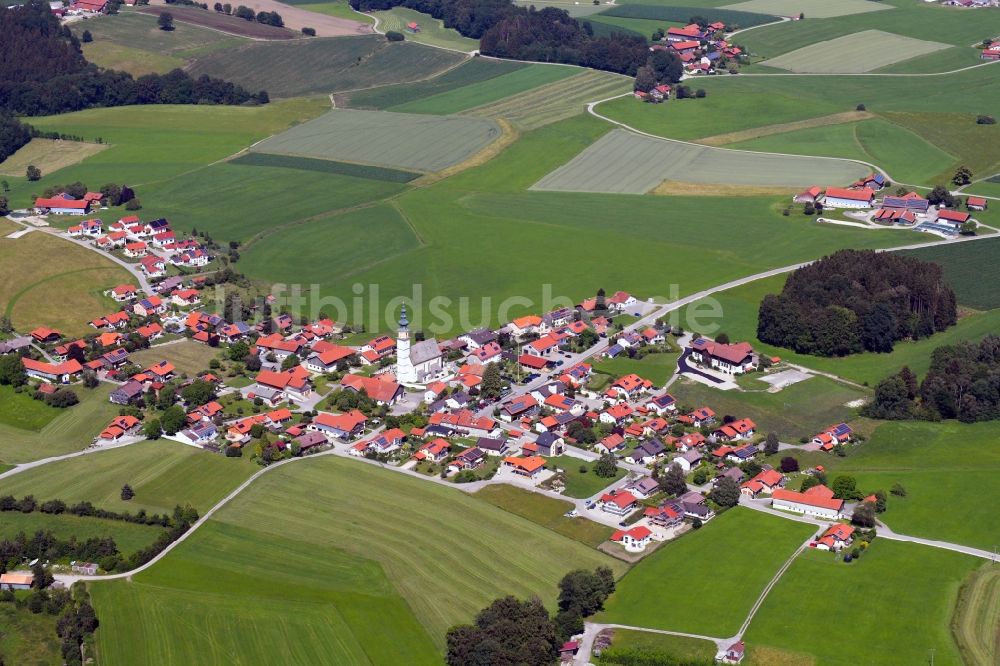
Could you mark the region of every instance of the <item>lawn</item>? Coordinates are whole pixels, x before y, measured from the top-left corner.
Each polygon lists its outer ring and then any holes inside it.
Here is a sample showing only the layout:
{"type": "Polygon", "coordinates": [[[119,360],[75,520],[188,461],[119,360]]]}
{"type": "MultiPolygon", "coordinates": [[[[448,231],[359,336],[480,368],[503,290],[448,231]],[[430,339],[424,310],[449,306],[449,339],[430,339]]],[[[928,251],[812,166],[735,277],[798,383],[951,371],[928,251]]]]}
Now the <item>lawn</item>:
{"type": "Polygon", "coordinates": [[[869,397],[866,392],[822,376],[815,376],[804,381],[791,385],[776,393],[770,393],[762,389],[751,391],[721,391],[690,380],[683,380],[671,386],[670,392],[681,404],[694,408],[706,404],[720,414],[731,415],[737,418],[749,417],[758,425],[760,433],[775,432],[786,442],[797,442],[803,435],[810,438],[822,429],[832,424],[851,420],[858,411],[845,403],[869,397]]]}
{"type": "Polygon", "coordinates": [[[453,116],[445,117],[347,109],[337,109],[309,122],[270,138],[254,146],[254,151],[338,160],[387,167],[423,171],[439,171],[468,159],[500,136],[500,128],[492,121],[453,116]]]}
{"type": "Polygon", "coordinates": [[[594,547],[609,539],[613,531],[610,527],[579,517],[571,518],[564,515],[574,507],[572,503],[536,493],[506,484],[493,484],[480,489],[473,496],[560,534],[594,547]]]}
{"type": "Polygon", "coordinates": [[[13,603],[0,603],[0,635],[3,639],[0,643],[0,659],[9,664],[29,664],[33,666],[60,666],[64,663],[60,649],[61,640],[56,633],[56,617],[45,614],[34,614],[25,608],[18,609],[13,603]]]}
{"type": "Polygon", "coordinates": [[[89,142],[35,138],[6,159],[0,165],[0,176],[12,176],[23,177],[27,166],[34,165],[44,174],[78,163],[89,157],[106,149],[108,145],[89,142]]]}
{"type": "Polygon", "coordinates": [[[131,354],[129,360],[142,368],[147,368],[163,360],[170,361],[176,368],[178,373],[192,378],[203,372],[208,371],[211,359],[220,357],[220,349],[186,339],[182,340],[168,344],[154,346],[131,354]]]}
{"type": "Polygon", "coordinates": [[[541,65],[530,65],[511,72],[435,95],[391,107],[392,111],[441,115],[460,112],[468,109],[487,104],[543,86],[547,86],[561,80],[579,74],[578,70],[572,68],[541,65]]]}
{"type": "MultiPolygon", "coordinates": [[[[164,530],[160,527],[97,518],[75,516],[67,514],[55,515],[42,513],[38,511],[28,514],[12,511],[3,513],[0,522],[0,539],[12,540],[21,532],[25,533],[29,538],[38,531],[50,532],[58,539],[67,540],[74,536],[79,543],[92,538],[113,538],[122,554],[127,556],[152,544],[164,530]]],[[[53,498],[36,496],[36,500],[42,502],[53,498]]]]}
{"type": "Polygon", "coordinates": [[[120,309],[102,292],[118,284],[131,281],[131,275],[101,255],[49,234],[35,231],[16,239],[0,238],[0,306],[10,318],[15,328],[25,332],[42,325],[53,327],[68,335],[82,335],[92,330],[86,322],[96,317],[120,309]]]}
{"type": "Polygon", "coordinates": [[[62,409],[48,406],[44,401],[35,400],[32,395],[34,391],[31,387],[26,387],[25,391],[18,393],[10,386],[0,386],[0,424],[16,429],[37,432],[63,413],[62,409]]]}
{"type": "Polygon", "coordinates": [[[631,359],[625,356],[613,359],[607,359],[601,360],[594,364],[594,371],[611,375],[617,378],[623,375],[634,373],[653,382],[657,386],[663,386],[676,370],[676,363],[679,353],[674,352],[649,354],[641,359],[631,359]]]}
{"type": "Polygon", "coordinates": [[[477,611],[499,595],[538,596],[552,608],[558,579],[572,568],[606,564],[621,574],[625,565],[586,546],[460,492],[353,461],[324,457],[298,462],[265,475],[217,514],[204,533],[199,532],[154,568],[135,577],[135,583],[91,586],[103,627],[97,641],[108,663],[144,663],[155,653],[157,663],[191,663],[193,654],[199,663],[253,662],[280,644],[281,660],[305,663],[363,661],[362,650],[372,663],[439,662],[447,627],[471,620],[477,611]],[[261,617],[250,641],[243,628],[249,615],[261,617]],[[287,640],[288,633],[314,636],[313,641],[287,640]],[[192,610],[194,617],[178,610],[178,603],[192,610]],[[198,605],[190,607],[191,595],[197,595],[198,605]],[[189,621],[202,630],[189,632],[189,621]]]}
{"type": "Polygon", "coordinates": [[[731,636],[737,631],[764,588],[785,561],[814,531],[809,526],[747,509],[735,508],[720,515],[701,528],[665,545],[636,565],[619,583],[616,591],[606,604],[606,611],[597,616],[596,621],[714,636],[731,636]]]}
{"type": "Polygon", "coordinates": [[[172,441],[159,440],[144,442],[52,463],[0,480],[0,494],[12,494],[19,497],[30,493],[38,498],[57,498],[68,502],[89,501],[101,508],[117,511],[171,512],[176,505],[190,504],[202,514],[260,467],[246,459],[232,459],[172,441]],[[120,499],[120,488],[127,483],[132,486],[136,496],[128,502],[120,499]]]}
{"type": "MultiPolygon", "coordinates": [[[[0,422],[0,460],[6,463],[21,463],[72,452],[86,448],[118,412],[118,407],[107,401],[112,386],[105,384],[92,390],[78,387],[74,389],[80,400],[79,404],[64,410],[58,410],[58,414],[36,431],[11,426],[8,421],[0,422]]],[[[25,406],[19,399],[13,404],[34,410],[35,406],[25,406]]],[[[36,427],[40,422],[39,418],[32,421],[36,427]]]]}
{"type": "Polygon", "coordinates": [[[569,162],[548,174],[531,187],[535,190],[548,191],[645,194],[665,181],[746,185],[802,187],[817,182],[850,182],[869,173],[871,168],[855,162],[800,156],[754,154],[713,147],[663,140],[620,129],[614,129],[569,162]]]}
{"type": "Polygon", "coordinates": [[[564,494],[568,497],[580,499],[590,497],[625,476],[625,470],[617,467],[615,477],[600,477],[594,471],[595,462],[588,462],[573,456],[563,455],[548,458],[546,467],[550,469],[556,467],[564,471],[565,483],[564,494]]]}
{"type": "Polygon", "coordinates": [[[934,651],[935,664],[960,664],[961,659],[948,629],[958,590],[964,578],[980,565],[981,560],[952,552],[911,544],[877,540],[858,562],[845,564],[830,553],[819,551],[806,552],[796,560],[768,596],[749,628],[746,637],[747,645],[770,646],[814,655],[819,663],[921,664],[927,662],[930,650],[934,651]],[[831,618],[854,617],[861,609],[871,617],[870,621],[852,623],[847,631],[831,631],[831,618]]]}
{"type": "Polygon", "coordinates": [[[456,29],[445,28],[442,21],[427,14],[403,7],[394,7],[390,10],[372,12],[373,16],[379,19],[379,29],[383,32],[394,31],[404,34],[406,40],[437,47],[465,52],[470,52],[479,48],[479,40],[463,37],[456,29]],[[412,22],[419,24],[418,32],[411,32],[406,28],[412,22]]]}
{"type": "MultiPolygon", "coordinates": [[[[623,629],[613,629],[612,656],[616,650],[639,650],[666,655],[675,659],[690,660],[700,663],[711,663],[717,651],[715,645],[708,641],[677,636],[623,629]]],[[[598,663],[602,665],[615,666],[620,663],[606,651],[599,658],[598,663]]]]}
{"type": "Polygon", "coordinates": [[[200,58],[191,66],[191,75],[209,74],[256,90],[265,88],[272,97],[290,97],[331,93],[420,80],[459,64],[465,56],[456,53],[408,42],[389,42],[381,35],[339,37],[332,39],[298,40],[282,42],[259,42],[242,48],[216,52],[200,58]]]}
{"type": "Polygon", "coordinates": [[[984,279],[982,267],[997,264],[1000,260],[1000,239],[992,239],[969,243],[963,243],[909,251],[905,253],[925,261],[932,261],[943,266],[945,279],[955,292],[959,303],[966,306],[981,309],[1000,308],[1000,293],[990,281],[984,279]]]}

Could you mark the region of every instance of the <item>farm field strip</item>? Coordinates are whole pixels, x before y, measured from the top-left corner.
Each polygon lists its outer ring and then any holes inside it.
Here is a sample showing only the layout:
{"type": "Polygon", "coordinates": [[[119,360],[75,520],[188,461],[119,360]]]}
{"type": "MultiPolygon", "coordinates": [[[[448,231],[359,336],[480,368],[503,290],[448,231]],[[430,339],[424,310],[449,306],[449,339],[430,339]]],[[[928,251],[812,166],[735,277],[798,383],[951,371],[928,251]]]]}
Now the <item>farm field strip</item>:
{"type": "Polygon", "coordinates": [[[542,178],[530,189],[553,191],[644,194],[664,181],[672,181],[796,187],[809,185],[816,182],[850,182],[870,171],[869,167],[855,162],[808,157],[746,153],[655,138],[616,128],[585,150],[571,161],[542,178]]]}
{"type": "Polygon", "coordinates": [[[80,162],[110,147],[109,145],[87,142],[34,138],[0,164],[0,176],[23,177],[27,166],[35,165],[45,174],[80,162]]]}
{"type": "Polygon", "coordinates": [[[790,17],[798,17],[800,13],[804,13],[807,18],[813,19],[828,18],[893,9],[891,5],[863,0],[750,0],[723,6],[722,9],[727,9],[776,15],[790,17]]]}
{"type": "MultiPolygon", "coordinates": [[[[199,7],[195,8],[174,6],[170,8],[175,22],[184,23],[231,35],[261,40],[291,40],[304,38],[301,34],[293,31],[287,27],[277,27],[253,21],[249,21],[229,15],[212,11],[206,11],[199,7]]],[[[136,12],[158,16],[163,9],[148,7],[137,7],[136,12]]]]}
{"type": "Polygon", "coordinates": [[[254,166],[273,167],[325,173],[331,173],[367,179],[401,183],[409,182],[419,177],[421,173],[379,167],[367,166],[329,160],[263,153],[246,153],[230,161],[231,164],[237,164],[243,166],[254,166]]]}
{"type": "Polygon", "coordinates": [[[454,116],[444,117],[376,111],[338,109],[254,145],[252,151],[339,160],[393,168],[438,171],[468,159],[500,136],[500,128],[492,121],[454,116]]]}
{"type": "Polygon", "coordinates": [[[723,7],[703,7],[663,5],[644,2],[640,0],[637,4],[627,4],[617,5],[601,13],[599,21],[606,17],[613,17],[625,19],[638,19],[660,21],[660,28],[670,27],[666,22],[687,26],[692,16],[699,16],[710,22],[720,21],[732,25],[748,28],[778,21],[779,16],[753,11],[744,11],[723,7]]]}
{"type": "Polygon", "coordinates": [[[751,140],[767,136],[778,135],[801,130],[824,126],[843,124],[873,118],[874,115],[866,111],[848,111],[804,120],[763,126],[751,129],[703,137],[694,141],[701,144],[712,146],[719,146],[751,140]]]}
{"type": "Polygon", "coordinates": [[[1000,295],[993,280],[984,279],[983,266],[996,266],[1000,261],[1000,238],[992,238],[981,242],[959,244],[906,251],[905,253],[925,261],[932,261],[943,266],[945,279],[955,292],[958,302],[963,305],[979,309],[989,309],[1000,308],[1000,295]]]}
{"type": "Polygon", "coordinates": [[[798,73],[830,74],[835,73],[865,73],[927,53],[951,48],[950,44],[920,40],[879,30],[866,30],[857,33],[810,45],[765,61],[761,64],[798,73]]]}

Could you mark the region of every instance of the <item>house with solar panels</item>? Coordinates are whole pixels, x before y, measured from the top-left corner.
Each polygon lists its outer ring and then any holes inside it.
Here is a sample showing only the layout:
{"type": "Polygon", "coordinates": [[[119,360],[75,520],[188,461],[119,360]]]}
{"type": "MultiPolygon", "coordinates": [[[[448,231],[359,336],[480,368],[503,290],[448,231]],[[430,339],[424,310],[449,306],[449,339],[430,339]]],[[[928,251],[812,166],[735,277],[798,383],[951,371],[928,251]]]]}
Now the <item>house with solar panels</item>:
{"type": "Polygon", "coordinates": [[[837,445],[849,443],[853,434],[852,428],[847,423],[839,423],[841,424],[832,425],[814,437],[812,443],[819,445],[820,450],[829,452],[837,445]]]}

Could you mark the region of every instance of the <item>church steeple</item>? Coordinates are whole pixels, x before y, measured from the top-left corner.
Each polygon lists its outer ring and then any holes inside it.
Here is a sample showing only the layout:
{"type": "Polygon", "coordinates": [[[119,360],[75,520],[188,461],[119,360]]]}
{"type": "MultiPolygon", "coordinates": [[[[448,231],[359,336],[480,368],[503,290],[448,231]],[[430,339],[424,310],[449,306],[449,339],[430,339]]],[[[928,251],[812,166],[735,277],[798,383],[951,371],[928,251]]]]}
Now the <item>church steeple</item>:
{"type": "Polygon", "coordinates": [[[407,316],[407,311],[406,306],[404,303],[402,306],[400,318],[398,325],[399,326],[398,330],[407,330],[409,323],[407,316]]]}

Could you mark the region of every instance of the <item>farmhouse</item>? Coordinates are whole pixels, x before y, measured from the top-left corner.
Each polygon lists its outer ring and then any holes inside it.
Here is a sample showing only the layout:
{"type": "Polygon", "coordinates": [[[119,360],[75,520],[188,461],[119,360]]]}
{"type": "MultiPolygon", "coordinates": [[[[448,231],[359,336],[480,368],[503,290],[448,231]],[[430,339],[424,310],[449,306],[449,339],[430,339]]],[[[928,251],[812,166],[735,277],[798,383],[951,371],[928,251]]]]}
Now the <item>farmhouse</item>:
{"type": "Polygon", "coordinates": [[[940,223],[948,224],[953,226],[958,227],[970,221],[971,217],[969,213],[944,209],[938,211],[936,221],[940,223]]]}
{"type": "Polygon", "coordinates": [[[874,191],[867,187],[860,189],[848,189],[831,187],[827,189],[823,201],[824,208],[851,208],[855,209],[864,208],[870,208],[873,206],[875,195],[874,191]]]}
{"type": "Polygon", "coordinates": [[[25,590],[30,589],[35,578],[31,572],[9,572],[0,574],[0,590],[25,590]]]}
{"type": "Polygon", "coordinates": [[[320,374],[334,371],[339,364],[354,356],[355,350],[349,347],[323,342],[322,345],[318,343],[313,347],[314,353],[308,357],[303,365],[311,372],[320,374]]]}
{"type": "Polygon", "coordinates": [[[853,539],[854,527],[842,524],[833,524],[816,542],[814,547],[818,550],[838,551],[850,545],[853,539]]]}
{"type": "Polygon", "coordinates": [[[69,359],[57,364],[34,360],[29,358],[23,358],[22,363],[28,376],[33,377],[45,382],[67,384],[74,380],[83,369],[82,365],[76,359],[69,359]]]}
{"type": "Polygon", "coordinates": [[[85,215],[89,213],[91,202],[84,200],[75,200],[71,198],[63,198],[69,195],[64,195],[51,198],[37,198],[34,203],[34,209],[38,214],[73,215],[85,215]]]}
{"type": "Polygon", "coordinates": [[[775,490],[772,494],[772,506],[779,509],[835,520],[842,517],[844,501],[833,497],[833,491],[822,484],[811,488],[803,493],[781,489],[775,490]]]}
{"type": "MultiPolygon", "coordinates": [[[[775,489],[784,486],[785,480],[784,476],[776,470],[772,469],[762,471],[750,480],[742,484],[740,490],[743,495],[751,498],[755,498],[764,493],[773,493],[775,489]]],[[[735,466],[732,470],[739,470],[735,466]]]]}
{"type": "Polygon", "coordinates": [[[915,213],[911,210],[899,208],[881,208],[872,216],[872,220],[881,222],[912,225],[916,222],[916,218],[915,213]]]}
{"type": "Polygon", "coordinates": [[[793,202],[798,203],[806,203],[815,204],[820,197],[823,191],[821,187],[817,186],[813,186],[793,197],[793,202]]]}
{"type": "Polygon", "coordinates": [[[929,206],[929,200],[912,191],[904,195],[896,196],[886,196],[883,200],[883,208],[893,208],[902,209],[919,212],[925,212],[929,206]]]}
{"type": "Polygon", "coordinates": [[[749,343],[726,344],[715,342],[707,338],[698,338],[690,343],[690,357],[697,362],[706,364],[727,374],[742,374],[754,368],[757,363],[756,356],[749,343]]]}
{"type": "Polygon", "coordinates": [[[973,196],[969,196],[966,201],[966,206],[968,210],[982,211],[988,209],[988,202],[985,198],[973,196]]]}
{"type": "Polygon", "coordinates": [[[281,373],[269,370],[261,370],[255,380],[255,385],[247,397],[261,397],[273,404],[279,402],[282,394],[297,402],[305,401],[312,393],[308,371],[300,365],[281,373]]]}

